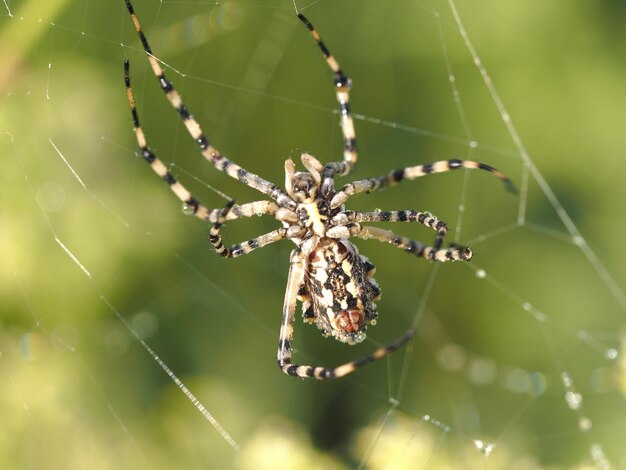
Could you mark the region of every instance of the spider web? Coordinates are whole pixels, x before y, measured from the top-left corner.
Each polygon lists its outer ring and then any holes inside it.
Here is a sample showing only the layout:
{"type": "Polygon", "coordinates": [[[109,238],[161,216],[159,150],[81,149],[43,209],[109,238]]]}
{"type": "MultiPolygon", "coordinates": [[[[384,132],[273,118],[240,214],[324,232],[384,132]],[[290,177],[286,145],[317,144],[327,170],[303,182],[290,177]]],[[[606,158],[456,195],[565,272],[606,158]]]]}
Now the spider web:
{"type": "MultiPolygon", "coordinates": [[[[137,156],[122,79],[122,59],[129,58],[142,122],[152,147],[194,194],[211,207],[223,206],[224,194],[244,202],[259,196],[207,166],[152,77],[122,2],[2,0],[0,39],[0,147],[3,155],[2,242],[2,327],[0,337],[1,412],[5,431],[0,440],[0,461],[17,468],[158,467],[270,468],[277,462],[288,468],[455,468],[624,467],[626,463],[622,442],[626,424],[624,253],[620,248],[624,232],[622,171],[624,95],[622,77],[625,9],[617,2],[571,7],[568,2],[512,2],[402,1],[389,8],[377,2],[298,2],[354,82],[352,101],[361,156],[354,179],[382,174],[394,168],[456,157],[486,162],[504,171],[518,184],[518,196],[507,195],[492,176],[472,172],[433,176],[349,201],[351,209],[428,209],[455,229],[449,239],[473,246],[473,262],[434,266],[377,242],[355,242],[378,267],[376,278],[383,288],[379,322],[365,343],[353,348],[321,338],[316,330],[296,320],[295,358],[329,366],[356,358],[416,325],[418,335],[405,349],[342,380],[326,383],[295,380],[280,373],[274,361],[290,247],[285,241],[231,262],[219,259],[208,247],[206,226],[182,214],[175,199],[137,156]]],[[[306,150],[325,162],[339,158],[341,140],[330,75],[310,37],[296,21],[291,1],[259,2],[134,2],[158,58],[213,142],[234,161],[276,183],[283,181],[282,161],[306,150]]],[[[227,224],[226,240],[243,240],[276,227],[269,217],[227,224]]],[[[395,224],[391,229],[427,242],[432,235],[422,228],[395,224]]]]}

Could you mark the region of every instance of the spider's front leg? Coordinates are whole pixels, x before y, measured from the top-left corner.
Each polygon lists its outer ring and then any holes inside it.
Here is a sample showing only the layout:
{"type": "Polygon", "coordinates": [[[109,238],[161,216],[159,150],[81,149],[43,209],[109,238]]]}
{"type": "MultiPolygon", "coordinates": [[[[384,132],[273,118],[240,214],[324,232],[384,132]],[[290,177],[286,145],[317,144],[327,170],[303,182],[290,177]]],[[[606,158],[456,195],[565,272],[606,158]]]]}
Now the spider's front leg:
{"type": "Polygon", "coordinates": [[[354,237],[365,239],[374,239],[391,244],[407,252],[426,259],[439,262],[467,260],[471,259],[472,255],[471,249],[467,247],[458,245],[452,245],[446,249],[440,249],[425,245],[419,242],[397,234],[393,232],[375,227],[363,226],[358,223],[349,223],[349,224],[333,227],[327,231],[326,236],[335,239],[354,237]]]}
{"type": "Polygon", "coordinates": [[[471,170],[477,169],[491,173],[503,182],[507,191],[514,193],[516,192],[515,186],[509,178],[497,169],[486,164],[468,160],[454,159],[449,159],[395,170],[385,175],[365,179],[352,182],[345,185],[334,195],[331,201],[331,208],[336,208],[344,204],[349,197],[356,194],[373,192],[388,187],[393,186],[403,181],[415,179],[427,175],[446,172],[463,168],[471,170]]]}
{"type": "Polygon", "coordinates": [[[292,251],[287,285],[283,308],[283,315],[281,325],[277,358],[278,365],[285,374],[302,378],[314,378],[318,380],[325,380],[343,377],[372,362],[380,359],[401,347],[413,337],[415,332],[412,328],[394,342],[378,349],[372,353],[353,361],[331,368],[316,366],[292,364],[293,325],[295,317],[298,291],[303,284],[306,268],[305,269],[306,250],[296,249],[292,251]]]}
{"type": "Polygon", "coordinates": [[[218,212],[217,219],[210,229],[209,235],[209,239],[214,248],[219,255],[226,258],[235,258],[247,254],[256,249],[287,238],[296,238],[302,236],[305,230],[304,228],[298,225],[291,226],[287,228],[283,227],[244,242],[227,247],[223,245],[220,231],[224,223],[229,217],[234,208],[234,201],[230,200],[225,207],[218,212]]]}
{"type": "Polygon", "coordinates": [[[338,62],[322,40],[318,32],[309,20],[299,12],[298,17],[307,28],[319,47],[329,67],[334,75],[333,83],[340,112],[340,123],[344,140],[343,161],[330,163],[326,165],[323,173],[322,194],[327,195],[333,187],[333,179],[335,175],[347,175],[351,173],[357,161],[357,151],[355,127],[349,104],[349,94],[351,87],[351,81],[347,75],[343,72],[338,62]]]}
{"type": "MultiPolygon", "coordinates": [[[[191,214],[200,219],[211,222],[216,222],[223,209],[209,209],[193,196],[187,188],[175,178],[165,165],[150,148],[140,122],[130,78],[130,65],[128,59],[124,63],[124,79],[137,143],[139,147],[143,158],[157,175],[165,182],[173,193],[183,204],[184,213],[191,214]]],[[[277,204],[271,201],[257,201],[233,207],[227,214],[227,220],[266,214],[275,215],[280,211],[284,214],[286,209],[279,208],[277,204]]]]}

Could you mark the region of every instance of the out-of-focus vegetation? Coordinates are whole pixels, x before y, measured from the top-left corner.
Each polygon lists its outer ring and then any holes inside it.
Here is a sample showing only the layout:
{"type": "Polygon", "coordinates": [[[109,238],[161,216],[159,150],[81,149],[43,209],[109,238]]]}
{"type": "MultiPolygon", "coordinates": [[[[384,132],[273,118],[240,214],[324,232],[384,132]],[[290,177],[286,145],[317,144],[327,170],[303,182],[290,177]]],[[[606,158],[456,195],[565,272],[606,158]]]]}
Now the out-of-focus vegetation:
{"type": "MultiPolygon", "coordinates": [[[[496,166],[512,177],[520,189],[518,197],[505,193],[496,178],[475,172],[432,176],[350,202],[352,208],[427,209],[460,230],[450,239],[473,245],[474,264],[431,265],[378,242],[360,241],[359,247],[377,266],[383,294],[378,325],[370,330],[372,340],[353,348],[322,338],[315,329],[296,320],[296,358],[330,365],[353,359],[396,337],[416,322],[419,334],[408,348],[343,380],[327,383],[298,380],[282,375],[274,363],[290,247],[286,241],[233,261],[219,259],[209,248],[206,225],[182,214],[177,200],[138,157],[123,84],[122,62],[128,56],[143,124],[152,147],[190,189],[210,207],[222,206],[225,200],[212,187],[242,202],[260,197],[206,164],[154,81],[122,1],[0,2],[0,150],[2,158],[0,297],[0,463],[7,468],[349,468],[367,462],[366,468],[587,468],[611,462],[616,469],[626,466],[623,438],[626,425],[624,346],[626,258],[623,173],[626,147],[626,7],[623,2],[457,1],[459,14],[530,156],[584,241],[574,239],[533,175],[529,176],[458,30],[447,1],[321,1],[304,10],[353,81],[352,108],[356,114],[360,159],[355,179],[378,175],[395,168],[452,157],[472,158],[496,166]],[[127,325],[168,365],[241,447],[235,452],[165,374],[127,325]],[[462,102],[456,105],[446,61],[462,102]]],[[[341,144],[330,71],[287,1],[243,2],[137,2],[135,7],[156,53],[214,144],[237,163],[282,185],[284,159],[308,151],[324,161],[340,158],[341,144]]],[[[269,231],[277,225],[269,217],[229,223],[224,233],[233,243],[269,231]]],[[[433,238],[427,229],[398,224],[393,229],[423,241],[433,238]]]]}

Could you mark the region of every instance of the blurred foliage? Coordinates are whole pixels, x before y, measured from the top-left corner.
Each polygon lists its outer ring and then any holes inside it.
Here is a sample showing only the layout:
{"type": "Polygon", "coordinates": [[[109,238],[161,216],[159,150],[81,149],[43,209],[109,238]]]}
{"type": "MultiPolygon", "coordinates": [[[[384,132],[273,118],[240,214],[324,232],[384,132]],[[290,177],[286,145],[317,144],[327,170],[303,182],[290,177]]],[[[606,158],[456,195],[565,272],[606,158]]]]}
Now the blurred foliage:
{"type": "MultiPolygon", "coordinates": [[[[626,430],[625,315],[623,289],[626,270],[624,199],[626,14],[623,2],[457,1],[460,16],[532,159],[587,242],[580,250],[532,175],[528,180],[518,153],[458,31],[448,2],[432,0],[385,3],[370,1],[298,2],[353,80],[352,108],[355,113],[361,160],[354,178],[378,175],[399,167],[453,157],[474,158],[504,170],[523,190],[518,198],[505,193],[495,178],[475,172],[434,176],[349,201],[353,209],[427,209],[460,230],[450,237],[475,249],[473,265],[432,265],[374,241],[357,245],[379,267],[376,277],[383,289],[379,324],[369,332],[372,340],[352,348],[327,340],[297,319],[295,335],[296,358],[329,365],[355,358],[396,337],[417,321],[418,335],[408,348],[343,380],[327,383],[296,380],[281,374],[274,363],[290,247],[286,241],[233,261],[220,260],[209,248],[206,225],[183,215],[177,201],[137,156],[122,76],[122,60],[129,58],[142,121],[152,147],[190,189],[211,208],[225,204],[220,192],[244,202],[259,195],[213,170],[202,158],[154,81],[122,2],[16,0],[0,3],[0,151],[3,157],[0,239],[0,372],[1,460],[3,468],[276,468],[353,468],[366,463],[366,468],[589,468],[610,461],[616,469],[626,466],[623,437],[626,430]],[[235,453],[131,333],[121,318],[169,367],[241,446],[235,453]],[[462,119],[451,88],[446,62],[452,67],[464,114],[462,119]],[[583,252],[588,245],[609,274],[595,268],[583,252]],[[517,227],[520,197],[526,221],[517,227]]],[[[281,185],[284,159],[307,151],[326,162],[340,157],[341,141],[330,74],[310,37],[294,17],[291,1],[163,2],[136,1],[136,8],[157,56],[216,146],[237,163],[281,185]]],[[[240,241],[275,228],[275,220],[258,218],[227,224],[227,240],[240,241]]],[[[424,241],[432,237],[423,227],[394,226],[395,230],[424,241]]]]}

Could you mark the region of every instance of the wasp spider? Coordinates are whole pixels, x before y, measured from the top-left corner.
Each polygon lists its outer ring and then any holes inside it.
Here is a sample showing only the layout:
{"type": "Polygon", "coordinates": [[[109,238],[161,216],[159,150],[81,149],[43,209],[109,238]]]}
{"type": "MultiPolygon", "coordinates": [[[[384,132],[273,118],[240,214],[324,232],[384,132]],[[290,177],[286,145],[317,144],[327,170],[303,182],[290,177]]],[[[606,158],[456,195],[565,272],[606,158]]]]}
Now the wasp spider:
{"type": "Polygon", "coordinates": [[[367,327],[376,323],[378,314],[375,302],[380,298],[381,291],[373,277],[375,268],[350,241],[349,237],[370,238],[391,244],[409,253],[432,261],[469,260],[473,254],[469,248],[455,245],[442,249],[442,243],[448,230],[446,224],[428,212],[410,210],[362,212],[345,210],[344,202],[353,195],[375,191],[426,175],[463,168],[484,170],[498,177],[511,189],[511,181],[499,171],[485,164],[459,159],[454,159],[398,169],[385,175],[354,181],[335,190],[333,178],[350,174],[358,160],[354,125],[349,106],[350,81],[313,26],[301,13],[297,15],[319,47],[333,75],[333,83],[340,111],[340,124],[343,136],[343,160],[324,164],[305,152],[300,157],[306,171],[297,171],[292,159],[285,161],[285,189],[281,188],[231,161],[210,143],[153,54],[130,0],[125,2],[154,74],[171,105],[177,110],[190,135],[197,143],[203,157],[217,169],[266,195],[270,199],[236,205],[231,201],[223,208],[210,210],[191,194],[168,170],[149,147],[140,123],[130,82],[129,63],[125,60],[125,82],[137,141],[142,156],[182,202],[184,211],[212,224],[209,237],[214,248],[222,257],[235,258],[282,239],[289,239],[297,245],[292,252],[283,309],[277,357],[279,367],[286,374],[303,378],[328,379],[342,377],[371,362],[380,359],[399,348],[413,337],[414,329],[409,330],[394,342],[354,361],[330,368],[292,363],[293,326],[297,301],[302,303],[304,321],[316,325],[323,334],[352,346],[365,340],[367,327]],[[273,215],[281,224],[280,228],[242,243],[227,247],[222,242],[220,231],[225,221],[265,214],[273,215]],[[368,222],[411,222],[425,225],[436,233],[434,243],[429,246],[380,228],[363,225],[368,222]]]}

